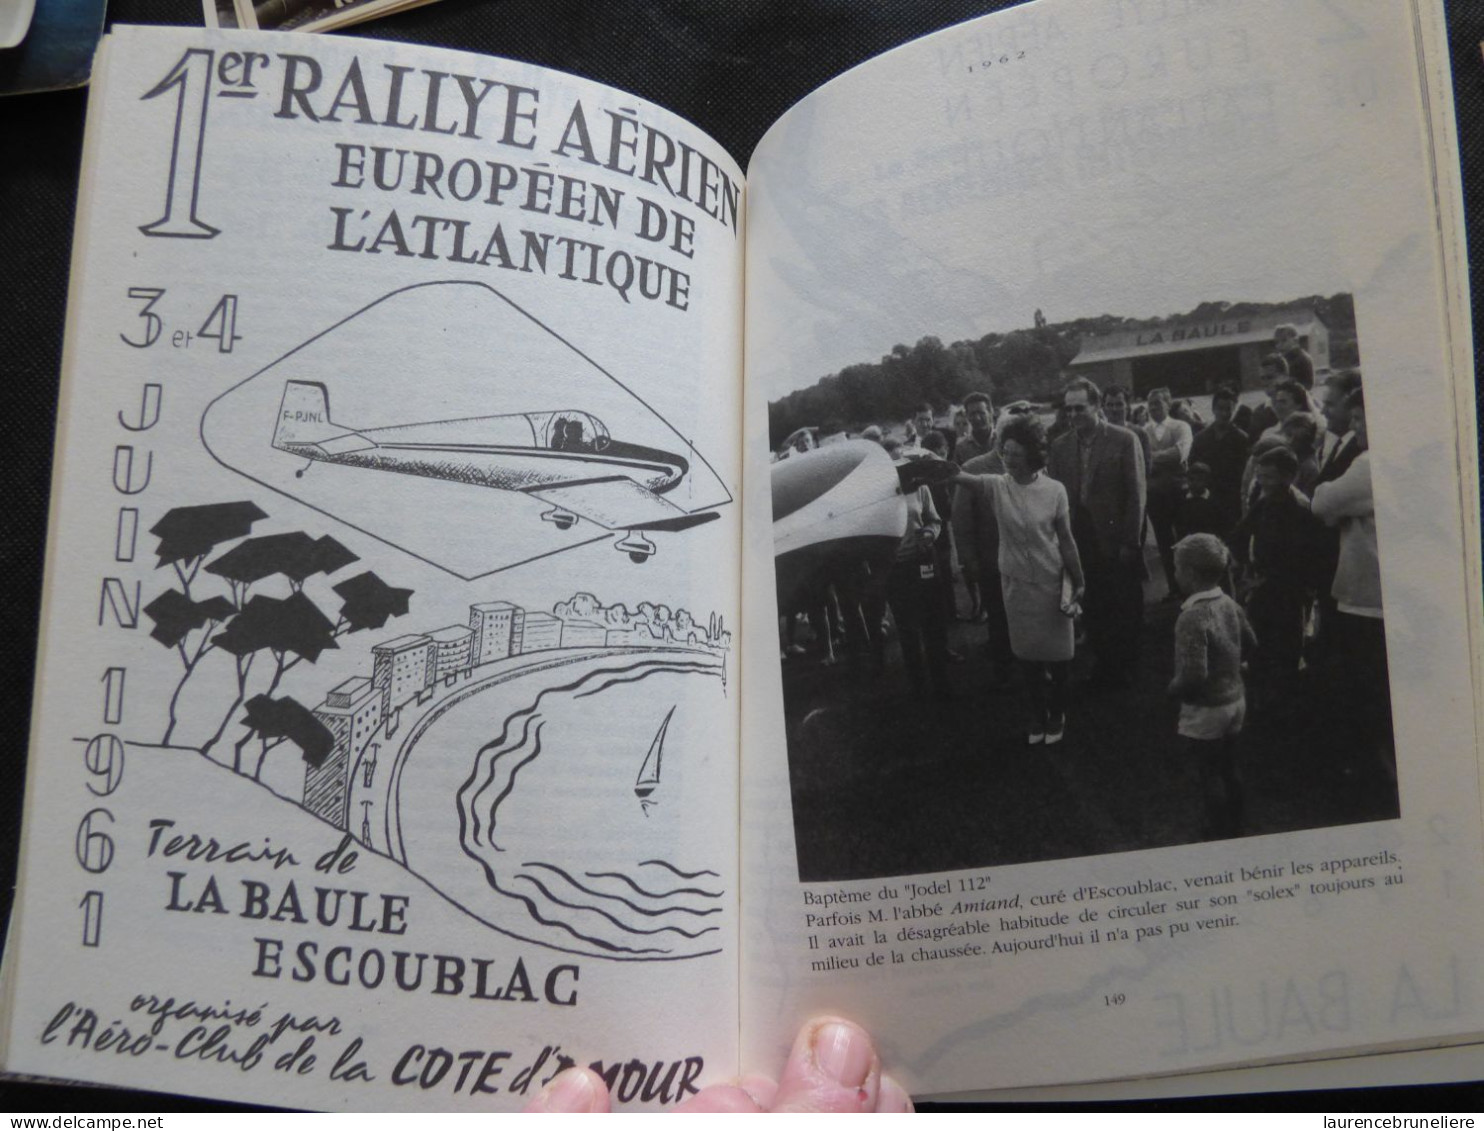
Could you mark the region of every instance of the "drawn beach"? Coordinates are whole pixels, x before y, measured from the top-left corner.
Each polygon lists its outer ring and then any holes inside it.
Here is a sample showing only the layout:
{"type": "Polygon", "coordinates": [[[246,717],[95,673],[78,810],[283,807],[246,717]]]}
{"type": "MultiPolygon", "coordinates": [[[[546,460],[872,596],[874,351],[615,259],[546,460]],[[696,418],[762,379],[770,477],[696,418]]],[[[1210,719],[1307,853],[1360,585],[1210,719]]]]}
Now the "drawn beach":
{"type": "Polygon", "coordinates": [[[563,950],[622,959],[686,958],[720,950],[724,864],[704,832],[733,817],[723,803],[735,765],[702,730],[725,694],[720,663],[704,651],[597,650],[473,683],[407,729],[393,752],[381,799],[365,788],[352,791],[351,812],[368,814],[377,851],[386,851],[467,913],[505,933],[563,950]]]}

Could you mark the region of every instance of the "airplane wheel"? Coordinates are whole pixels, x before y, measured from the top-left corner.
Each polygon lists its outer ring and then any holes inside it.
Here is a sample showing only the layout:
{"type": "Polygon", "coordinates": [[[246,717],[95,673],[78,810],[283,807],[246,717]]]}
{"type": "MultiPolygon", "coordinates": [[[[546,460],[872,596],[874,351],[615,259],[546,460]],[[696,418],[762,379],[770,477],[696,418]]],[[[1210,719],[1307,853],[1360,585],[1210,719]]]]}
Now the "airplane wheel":
{"type": "Polygon", "coordinates": [[[647,561],[650,555],[642,552],[630,552],[629,555],[631,561],[636,564],[642,564],[647,561]]]}
{"type": "Polygon", "coordinates": [[[574,524],[576,519],[566,519],[558,518],[553,520],[555,526],[560,530],[569,530],[574,524]]]}

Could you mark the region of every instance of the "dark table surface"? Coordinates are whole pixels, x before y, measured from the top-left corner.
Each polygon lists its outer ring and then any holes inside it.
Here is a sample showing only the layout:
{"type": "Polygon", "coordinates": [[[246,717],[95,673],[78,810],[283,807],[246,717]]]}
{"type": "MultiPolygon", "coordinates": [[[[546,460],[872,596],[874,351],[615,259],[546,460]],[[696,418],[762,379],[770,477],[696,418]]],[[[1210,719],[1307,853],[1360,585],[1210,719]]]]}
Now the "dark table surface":
{"type": "MultiPolygon", "coordinates": [[[[430,6],[354,27],[351,34],[473,50],[556,67],[637,93],[684,116],[715,138],[744,166],[762,133],[787,108],[834,75],[897,44],[965,19],[1012,5],[1004,0],[717,0],[443,0],[430,6]]],[[[8,495],[0,516],[0,795],[0,907],[8,918],[18,848],[68,270],[86,93],[79,90],[0,99],[0,375],[6,400],[0,456],[8,495]]],[[[1479,273],[1484,257],[1484,112],[1484,2],[1448,0],[1448,24],[1469,228],[1476,353],[1482,326],[1479,273]]],[[[1461,1085],[1203,1098],[1152,1103],[1092,1105],[1094,1110],[1477,1111],[1484,1108],[1484,1085],[1461,1085]]],[[[0,1109],[48,1112],[237,1110],[232,1106],[152,1093],[0,1083],[0,1109]]],[[[108,5],[108,22],[201,24],[201,6],[192,0],[115,0],[108,5]]]]}

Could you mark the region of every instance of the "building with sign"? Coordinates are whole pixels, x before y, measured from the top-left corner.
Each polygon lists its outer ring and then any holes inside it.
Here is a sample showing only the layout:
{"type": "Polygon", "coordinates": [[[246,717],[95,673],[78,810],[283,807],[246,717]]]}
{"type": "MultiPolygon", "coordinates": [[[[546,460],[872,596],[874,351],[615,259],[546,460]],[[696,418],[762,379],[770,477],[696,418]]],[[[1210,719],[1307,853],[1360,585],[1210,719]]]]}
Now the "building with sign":
{"type": "Polygon", "coordinates": [[[1274,330],[1281,324],[1294,325],[1318,375],[1329,368],[1329,328],[1313,308],[1293,306],[1250,317],[1226,317],[1202,320],[1173,320],[1152,326],[1087,337],[1067,370],[1069,376],[1088,376],[1100,386],[1122,385],[1141,398],[1154,388],[1169,387],[1176,396],[1205,396],[1224,383],[1240,389],[1258,388],[1260,359],[1273,351],[1274,330]]]}

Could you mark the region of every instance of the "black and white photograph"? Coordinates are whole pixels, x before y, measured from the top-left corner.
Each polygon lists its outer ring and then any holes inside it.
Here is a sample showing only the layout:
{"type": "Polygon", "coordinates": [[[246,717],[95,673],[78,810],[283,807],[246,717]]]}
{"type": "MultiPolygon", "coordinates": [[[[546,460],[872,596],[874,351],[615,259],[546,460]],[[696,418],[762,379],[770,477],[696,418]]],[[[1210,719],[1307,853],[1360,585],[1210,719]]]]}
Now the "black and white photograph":
{"type": "MultiPolygon", "coordinates": [[[[199,1111],[217,1105],[376,1113],[1011,1108],[1472,1111],[1484,1072],[1484,602],[1475,349],[1463,191],[1484,127],[1484,21],[1443,0],[886,0],[873,4],[556,4],[540,0],[107,0],[60,0],[93,11],[88,89],[14,98],[0,200],[16,219],[6,340],[13,387],[7,821],[0,825],[0,1097],[39,1126],[61,1112],[199,1111]]],[[[29,74],[50,4],[0,71],[29,74]]]]}
{"type": "Polygon", "coordinates": [[[238,22],[229,26],[241,26],[261,30],[286,31],[325,31],[390,14],[431,0],[235,0],[240,5],[238,22]]]}
{"type": "Polygon", "coordinates": [[[1260,302],[1193,296],[1189,312],[1173,317],[1051,317],[1036,308],[1020,327],[946,344],[929,332],[877,360],[851,366],[769,403],[779,640],[798,866],[803,881],[860,879],[1096,855],[1397,818],[1399,807],[1362,364],[1351,293],[1260,302]]]}

